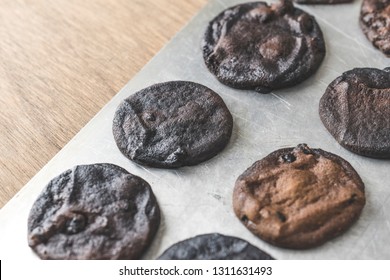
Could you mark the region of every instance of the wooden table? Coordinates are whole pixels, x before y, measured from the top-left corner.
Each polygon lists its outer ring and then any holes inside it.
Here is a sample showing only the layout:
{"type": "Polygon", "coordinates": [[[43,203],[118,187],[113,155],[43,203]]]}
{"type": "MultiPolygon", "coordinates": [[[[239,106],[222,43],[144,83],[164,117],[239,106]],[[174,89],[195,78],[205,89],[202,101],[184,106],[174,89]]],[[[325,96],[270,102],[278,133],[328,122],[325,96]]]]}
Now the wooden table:
{"type": "Polygon", "coordinates": [[[26,1],[4,0],[0,4],[0,171],[0,208],[64,146],[175,34],[206,4],[207,0],[112,0],[38,0],[26,1]]]}

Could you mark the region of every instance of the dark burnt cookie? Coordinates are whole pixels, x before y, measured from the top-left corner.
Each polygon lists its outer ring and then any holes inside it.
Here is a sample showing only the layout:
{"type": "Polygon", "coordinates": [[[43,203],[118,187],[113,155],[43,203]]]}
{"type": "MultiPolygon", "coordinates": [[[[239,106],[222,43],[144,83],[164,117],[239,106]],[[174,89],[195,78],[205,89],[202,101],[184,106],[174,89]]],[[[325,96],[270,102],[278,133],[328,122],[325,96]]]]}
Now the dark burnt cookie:
{"type": "Polygon", "coordinates": [[[121,103],[116,112],[113,123],[113,132],[116,143],[121,152],[130,159],[140,164],[153,167],[172,168],[197,164],[214,156],[226,146],[231,136],[233,123],[231,114],[220,96],[210,89],[197,83],[181,81],[175,81],[157,84],[142,90],[130,96],[121,103]]]}
{"type": "Polygon", "coordinates": [[[319,110],[320,117],[325,127],[340,144],[347,149],[355,153],[365,156],[376,158],[390,158],[390,67],[383,70],[372,68],[356,68],[344,73],[333,81],[327,88],[320,101],[319,110]]]}
{"type": "Polygon", "coordinates": [[[234,190],[233,199],[233,207],[237,216],[250,231],[262,239],[276,246],[295,249],[305,249],[320,245],[346,231],[358,218],[365,204],[364,185],[359,176],[350,164],[338,156],[319,149],[312,149],[303,143],[294,148],[287,148],[278,150],[256,162],[237,179],[234,190]]]}
{"type": "Polygon", "coordinates": [[[274,260],[271,256],[244,240],[234,237],[222,235],[217,233],[200,235],[194,237],[177,243],[168,248],[158,259],[163,260],[274,260]]]}
{"type": "Polygon", "coordinates": [[[377,48],[381,50],[386,56],[390,57],[390,0],[364,0],[362,3],[360,15],[360,25],[363,32],[371,43],[377,48]]]}
{"type": "Polygon", "coordinates": [[[222,83],[234,88],[255,90],[261,93],[267,93],[275,89],[284,88],[298,84],[314,73],[320,65],[325,55],[325,45],[322,32],[314,17],[303,11],[294,7],[290,0],[286,0],[276,4],[269,5],[264,2],[255,2],[242,4],[226,9],[209,23],[203,38],[203,55],[206,66],[217,78],[222,83]]]}
{"type": "Polygon", "coordinates": [[[294,0],[294,2],[301,4],[335,4],[348,3],[353,2],[353,0],[294,0]]]}
{"type": "Polygon", "coordinates": [[[138,259],[151,242],[158,228],[160,221],[160,211],[155,197],[148,183],[142,179],[113,164],[94,164],[92,165],[81,165],[68,170],[56,177],[47,185],[33,205],[28,218],[28,245],[43,259],[138,259]]]}

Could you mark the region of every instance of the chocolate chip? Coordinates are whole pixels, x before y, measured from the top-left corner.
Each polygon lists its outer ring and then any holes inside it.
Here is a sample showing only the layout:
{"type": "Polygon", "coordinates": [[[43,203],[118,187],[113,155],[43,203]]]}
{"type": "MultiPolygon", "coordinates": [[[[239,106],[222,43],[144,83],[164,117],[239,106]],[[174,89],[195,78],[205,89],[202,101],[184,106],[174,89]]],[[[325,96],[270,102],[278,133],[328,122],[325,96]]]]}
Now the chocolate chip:
{"type": "Polygon", "coordinates": [[[281,222],[285,222],[287,220],[284,214],[278,211],[277,210],[276,214],[278,218],[281,222]]]}
{"type": "Polygon", "coordinates": [[[294,154],[290,153],[286,154],[285,153],[282,157],[283,161],[289,163],[291,163],[295,161],[296,160],[296,156],[295,158],[294,154]]]}

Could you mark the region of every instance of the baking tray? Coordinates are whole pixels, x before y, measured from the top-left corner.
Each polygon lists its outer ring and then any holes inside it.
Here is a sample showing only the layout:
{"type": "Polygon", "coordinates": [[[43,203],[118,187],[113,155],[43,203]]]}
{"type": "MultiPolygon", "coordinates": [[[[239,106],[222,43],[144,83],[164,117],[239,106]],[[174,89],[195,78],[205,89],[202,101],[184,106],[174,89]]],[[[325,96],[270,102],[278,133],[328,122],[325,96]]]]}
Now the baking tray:
{"type": "Polygon", "coordinates": [[[355,67],[369,67],[386,68],[390,61],[370,44],[359,28],[358,22],[361,0],[350,4],[330,5],[296,5],[302,9],[314,15],[322,29],[326,42],[327,54],[319,70],[311,77],[297,86],[264,95],[251,91],[236,90],[220,84],[205,67],[201,52],[201,39],[207,23],[223,9],[245,1],[215,1],[208,2],[206,7],[153,58],[68,144],[6,205],[0,210],[0,259],[32,260],[38,258],[27,245],[27,219],[30,208],[45,185],[54,177],[75,165],[102,162],[114,163],[143,178],[149,182],[158,200],[162,214],[162,221],[156,237],[144,258],[154,259],[173,243],[200,234],[215,232],[243,238],[279,259],[390,259],[390,161],[371,159],[356,155],[340,147],[323,126],[318,115],[319,100],[329,83],[342,73],[355,67]],[[366,186],[367,203],[359,220],[344,234],[317,248],[306,250],[290,250],[277,248],[264,242],[249,232],[234,215],[232,208],[232,192],[236,178],[255,161],[280,148],[295,146],[300,143],[306,143],[314,148],[320,148],[339,155],[349,161],[361,176],[366,186]],[[143,88],[156,83],[172,80],[188,80],[204,84],[221,95],[233,115],[234,125],[232,137],[228,145],[219,155],[199,165],[172,170],[145,168],[126,159],[116,147],[111,130],[113,115],[121,100],[143,88]]]}

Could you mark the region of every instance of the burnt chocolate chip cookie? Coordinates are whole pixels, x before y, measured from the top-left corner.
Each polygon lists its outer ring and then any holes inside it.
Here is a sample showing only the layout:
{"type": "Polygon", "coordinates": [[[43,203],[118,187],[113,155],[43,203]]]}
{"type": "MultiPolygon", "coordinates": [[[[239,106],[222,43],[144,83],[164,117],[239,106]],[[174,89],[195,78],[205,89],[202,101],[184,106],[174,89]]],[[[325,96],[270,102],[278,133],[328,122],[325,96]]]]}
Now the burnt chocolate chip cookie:
{"type": "Polygon", "coordinates": [[[148,183],[142,179],[113,164],[95,164],[91,165],[80,165],[66,171],[50,181],[33,205],[28,218],[28,245],[43,259],[135,259],[139,258],[151,242],[158,228],[160,221],[160,211],[155,197],[148,183]]]}
{"type": "Polygon", "coordinates": [[[220,82],[234,88],[255,90],[261,93],[267,93],[275,89],[284,88],[298,84],[314,73],[319,67],[325,55],[325,45],[322,32],[314,17],[303,11],[294,7],[291,1],[288,0],[269,5],[264,2],[254,2],[242,4],[226,9],[209,23],[203,38],[203,55],[205,63],[211,73],[215,75],[220,82]]]}
{"type": "Polygon", "coordinates": [[[237,179],[234,190],[233,199],[234,211],[243,224],[253,233],[262,239],[276,246],[295,249],[305,249],[320,245],[346,231],[358,218],[365,204],[364,184],[357,173],[349,163],[338,156],[319,149],[312,149],[303,143],[294,148],[287,148],[278,150],[256,162],[237,179]]]}
{"type": "Polygon", "coordinates": [[[348,3],[353,2],[353,0],[294,0],[294,2],[301,4],[335,4],[348,3]]]}
{"type": "Polygon", "coordinates": [[[194,237],[177,243],[168,248],[158,259],[163,260],[274,260],[271,256],[244,240],[234,237],[222,235],[217,233],[200,235],[194,237]]]}
{"type": "Polygon", "coordinates": [[[210,89],[197,83],[181,81],[175,81],[152,85],[130,96],[121,103],[116,112],[113,123],[113,134],[119,150],[128,158],[142,165],[165,168],[173,168],[197,164],[214,156],[226,146],[232,133],[233,122],[231,114],[220,96],[210,89]]]}
{"type": "Polygon", "coordinates": [[[356,68],[344,73],[333,81],[327,88],[320,101],[319,111],[320,117],[325,127],[340,144],[347,149],[355,153],[365,156],[376,158],[390,158],[390,67],[383,70],[372,68],[356,68]]]}
{"type": "Polygon", "coordinates": [[[360,15],[360,25],[362,30],[370,42],[377,48],[383,52],[386,56],[390,57],[390,0],[364,0],[362,3],[360,15]]]}

